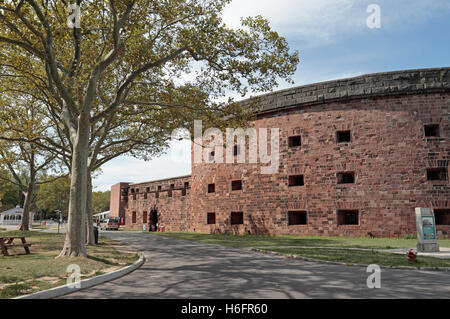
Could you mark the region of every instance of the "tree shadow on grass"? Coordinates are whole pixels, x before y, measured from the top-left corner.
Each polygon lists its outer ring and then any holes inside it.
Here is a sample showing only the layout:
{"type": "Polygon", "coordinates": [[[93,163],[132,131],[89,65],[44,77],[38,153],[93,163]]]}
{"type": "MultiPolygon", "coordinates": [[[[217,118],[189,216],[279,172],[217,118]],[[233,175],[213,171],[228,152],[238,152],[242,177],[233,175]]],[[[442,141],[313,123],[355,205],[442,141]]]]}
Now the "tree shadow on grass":
{"type": "Polygon", "coordinates": [[[260,247],[267,246],[308,246],[312,247],[319,246],[339,246],[339,241],[327,238],[304,238],[300,237],[296,238],[279,236],[275,237],[266,235],[237,235],[232,233],[226,234],[205,234],[183,233],[168,233],[164,236],[193,241],[204,242],[214,244],[219,244],[234,247],[249,247],[256,246],[260,247]]]}
{"type": "Polygon", "coordinates": [[[90,255],[88,255],[87,258],[91,260],[113,266],[117,266],[120,265],[120,264],[113,262],[105,258],[98,257],[90,255]]]}

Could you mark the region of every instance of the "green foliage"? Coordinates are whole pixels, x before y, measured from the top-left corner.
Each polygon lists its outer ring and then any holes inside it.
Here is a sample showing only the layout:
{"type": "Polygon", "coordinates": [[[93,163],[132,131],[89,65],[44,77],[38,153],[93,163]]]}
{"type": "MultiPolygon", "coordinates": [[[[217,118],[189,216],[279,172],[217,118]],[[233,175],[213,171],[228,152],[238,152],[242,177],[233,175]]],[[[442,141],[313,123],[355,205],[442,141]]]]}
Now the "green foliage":
{"type": "Polygon", "coordinates": [[[52,182],[41,185],[40,186],[36,193],[36,205],[38,210],[54,211],[57,210],[61,211],[63,215],[67,215],[68,204],[70,195],[70,177],[62,177],[52,182]]]}
{"type": "Polygon", "coordinates": [[[25,294],[30,291],[31,291],[31,283],[24,283],[18,284],[20,283],[15,283],[15,284],[7,286],[4,288],[0,290],[0,299],[12,298],[21,295],[25,294]]]}
{"type": "Polygon", "coordinates": [[[93,192],[92,197],[93,214],[101,213],[109,210],[110,206],[110,192],[108,191],[106,192],[93,192]]]}
{"type": "Polygon", "coordinates": [[[16,276],[0,275],[0,283],[14,283],[19,281],[19,278],[16,276]]]}
{"type": "Polygon", "coordinates": [[[5,207],[7,209],[12,208],[18,206],[22,206],[23,202],[23,196],[19,189],[18,188],[14,186],[10,186],[10,188],[4,192],[3,196],[0,202],[4,208],[5,207]]]}
{"type": "Polygon", "coordinates": [[[13,184],[9,182],[10,178],[10,174],[5,170],[0,170],[0,211],[6,210],[14,207],[18,205],[22,205],[23,201],[23,195],[20,190],[18,186],[13,184]]]}
{"type": "MultiPolygon", "coordinates": [[[[38,210],[51,212],[59,210],[65,215],[67,215],[68,202],[70,197],[70,177],[62,177],[50,183],[40,185],[37,191],[36,205],[38,210]]],[[[110,191],[105,192],[93,192],[92,196],[93,212],[94,214],[103,212],[109,210],[110,198],[110,191]]]]}
{"type": "MultiPolygon", "coordinates": [[[[231,0],[169,0],[164,2],[153,0],[120,0],[107,2],[83,1],[81,29],[67,28],[67,5],[59,0],[42,1],[7,2],[3,6],[4,10],[0,13],[0,64],[5,76],[3,84],[7,89],[3,104],[13,108],[11,98],[44,105],[35,120],[26,119],[32,124],[43,124],[25,136],[46,147],[55,148],[65,156],[70,156],[68,139],[72,139],[77,128],[76,117],[82,110],[91,113],[92,170],[96,169],[112,157],[125,152],[146,159],[164,150],[173,128],[184,127],[192,131],[193,119],[203,119],[205,129],[212,126],[221,128],[246,125],[257,105],[239,105],[232,100],[217,102],[232,91],[244,95],[249,92],[270,91],[282,78],[291,83],[299,61],[298,52],[291,52],[286,39],[271,29],[269,22],[261,16],[242,18],[242,29],[230,29],[222,20],[223,9],[231,0]],[[48,118],[54,122],[53,130],[45,131],[48,118]],[[96,143],[107,147],[95,148],[96,143]],[[104,155],[97,157],[98,150],[104,155]]],[[[21,119],[13,116],[12,125],[21,119]]]]}

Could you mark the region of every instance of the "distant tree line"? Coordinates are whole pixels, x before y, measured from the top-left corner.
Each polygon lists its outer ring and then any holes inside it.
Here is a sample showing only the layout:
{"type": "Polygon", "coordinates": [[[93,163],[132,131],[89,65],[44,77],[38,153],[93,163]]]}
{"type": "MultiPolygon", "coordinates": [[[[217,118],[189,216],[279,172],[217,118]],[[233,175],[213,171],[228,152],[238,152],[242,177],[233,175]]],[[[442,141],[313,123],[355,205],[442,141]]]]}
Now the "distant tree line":
{"type": "MultiPolygon", "coordinates": [[[[35,218],[40,220],[56,218],[59,217],[59,210],[62,214],[62,216],[67,217],[68,211],[68,205],[70,194],[70,177],[64,176],[51,182],[37,186],[31,202],[31,211],[35,213],[35,218]]],[[[4,170],[0,181],[0,212],[10,209],[17,206],[23,207],[25,199],[25,197],[18,186],[11,183],[6,182],[7,178],[4,170]]],[[[96,214],[109,210],[110,198],[110,191],[103,192],[99,191],[92,193],[92,201],[93,207],[92,214],[96,214]]]]}

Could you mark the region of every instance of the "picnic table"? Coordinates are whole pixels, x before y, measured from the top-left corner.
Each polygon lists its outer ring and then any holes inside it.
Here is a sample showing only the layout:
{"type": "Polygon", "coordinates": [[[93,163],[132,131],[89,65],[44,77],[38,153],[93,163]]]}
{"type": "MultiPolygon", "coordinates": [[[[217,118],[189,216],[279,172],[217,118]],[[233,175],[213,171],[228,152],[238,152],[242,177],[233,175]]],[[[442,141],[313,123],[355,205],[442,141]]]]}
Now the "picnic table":
{"type": "Polygon", "coordinates": [[[16,236],[12,237],[0,237],[0,244],[2,253],[4,256],[8,256],[8,248],[15,247],[23,247],[25,250],[26,254],[30,254],[30,252],[29,248],[32,244],[27,243],[25,237],[26,236],[16,236]],[[14,244],[14,239],[20,239],[21,243],[14,244]]]}

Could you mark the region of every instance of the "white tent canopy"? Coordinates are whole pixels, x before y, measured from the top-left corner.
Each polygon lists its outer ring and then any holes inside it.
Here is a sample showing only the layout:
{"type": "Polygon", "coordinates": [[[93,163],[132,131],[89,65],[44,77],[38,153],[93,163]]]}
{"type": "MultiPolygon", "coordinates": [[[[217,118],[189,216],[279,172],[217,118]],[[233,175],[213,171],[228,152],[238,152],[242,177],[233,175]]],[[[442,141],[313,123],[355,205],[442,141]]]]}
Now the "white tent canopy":
{"type": "Polygon", "coordinates": [[[107,212],[103,212],[98,214],[93,215],[94,222],[95,221],[99,221],[109,218],[110,212],[111,211],[105,211],[107,212]]]}
{"type": "MultiPolygon", "coordinates": [[[[22,223],[23,209],[18,206],[14,208],[1,213],[0,214],[0,225],[18,225],[22,223]]],[[[33,220],[35,214],[30,212],[30,225],[33,220]]]]}

